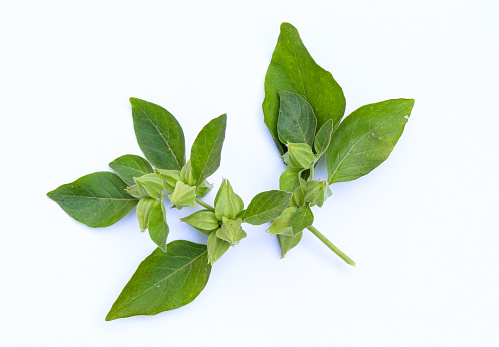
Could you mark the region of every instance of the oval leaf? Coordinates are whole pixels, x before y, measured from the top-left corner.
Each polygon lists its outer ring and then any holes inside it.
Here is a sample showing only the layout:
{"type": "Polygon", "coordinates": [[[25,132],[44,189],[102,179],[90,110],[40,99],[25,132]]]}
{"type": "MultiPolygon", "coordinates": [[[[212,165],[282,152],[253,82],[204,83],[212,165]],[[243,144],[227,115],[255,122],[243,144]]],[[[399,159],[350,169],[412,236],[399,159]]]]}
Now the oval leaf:
{"type": "Polygon", "coordinates": [[[90,227],[106,227],[115,223],[120,220],[132,210],[139,201],[125,192],[126,185],[120,177],[113,173],[109,172],[97,172],[82,177],[71,183],[62,185],[56,189],[48,193],[48,197],[58,203],[63,210],[76,220],[90,227]]]}
{"type": "Polygon", "coordinates": [[[333,124],[332,120],[329,120],[325,123],[324,123],[317,133],[316,138],[315,136],[314,148],[317,154],[317,157],[320,157],[327,149],[330,143],[333,129],[333,124]]]}
{"type": "Polygon", "coordinates": [[[280,33],[265,79],[265,98],[262,106],[263,110],[265,123],[272,135],[275,143],[282,155],[287,149],[279,142],[277,128],[279,112],[279,98],[278,91],[282,90],[292,92],[300,95],[312,106],[314,113],[317,118],[317,127],[321,127],[328,119],[332,119],[334,124],[338,124],[343,116],[346,102],[341,88],[330,73],[317,65],[307,50],[300,38],[297,29],[288,23],[282,23],[280,33]]]}
{"type": "Polygon", "coordinates": [[[182,240],[177,240],[168,244],[168,252],[164,252],[158,248],[140,264],[130,280],[126,285],[106,317],[106,321],[138,315],[154,315],[164,311],[172,310],[192,302],[204,288],[208,280],[212,267],[208,263],[206,246],[182,240]]]}
{"type": "Polygon", "coordinates": [[[289,204],[292,194],[290,193],[278,190],[272,190],[257,194],[252,200],[242,216],[244,222],[254,225],[260,225],[271,221],[280,216],[284,210],[289,204]]]}
{"type": "Polygon", "coordinates": [[[185,162],[185,143],[183,131],[180,125],[173,115],[163,108],[158,105],[136,98],[130,98],[135,132],[139,146],[148,160],[157,168],[169,170],[180,170],[185,162]]]}
{"type": "Polygon", "coordinates": [[[361,107],[345,118],[336,131],[326,154],[326,162],[328,174],[328,183],[344,182],[354,180],[370,172],[387,159],[402,133],[405,125],[409,117],[414,104],[414,99],[393,99],[367,105],[361,107]]]}
{"type": "Polygon", "coordinates": [[[277,128],[278,135],[281,142],[285,144],[289,142],[296,143],[306,143],[311,147],[312,147],[314,140],[317,121],[312,109],[312,108],[305,99],[298,95],[290,92],[281,91],[279,92],[280,100],[280,107],[277,128]]]}
{"type": "Polygon", "coordinates": [[[313,214],[308,204],[298,208],[293,215],[290,222],[295,236],[304,229],[312,225],[314,220],[313,214]]]}
{"type": "Polygon", "coordinates": [[[221,152],[225,136],[226,124],[226,115],[224,114],[210,121],[200,132],[194,142],[191,149],[191,158],[190,156],[192,174],[196,182],[196,186],[200,185],[203,181],[214,173],[220,165],[221,157],[221,152]]]}
{"type": "Polygon", "coordinates": [[[130,185],[134,183],[134,177],[140,177],[149,173],[153,173],[153,169],[149,162],[145,159],[137,155],[128,154],[119,157],[110,163],[109,162],[109,166],[115,171],[130,185]]]}
{"type": "Polygon", "coordinates": [[[294,192],[300,185],[300,180],[301,174],[303,170],[302,168],[296,168],[290,167],[283,171],[279,179],[279,186],[280,190],[288,192],[294,192]]]}

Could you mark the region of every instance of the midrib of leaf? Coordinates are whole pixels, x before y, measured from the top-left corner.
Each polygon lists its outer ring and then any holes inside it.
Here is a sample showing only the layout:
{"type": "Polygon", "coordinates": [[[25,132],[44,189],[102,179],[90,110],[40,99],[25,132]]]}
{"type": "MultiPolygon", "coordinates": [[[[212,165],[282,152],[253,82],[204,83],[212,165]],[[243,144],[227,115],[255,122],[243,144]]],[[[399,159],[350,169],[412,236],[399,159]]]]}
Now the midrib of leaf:
{"type": "Polygon", "coordinates": [[[390,119],[396,115],[394,114],[386,119],[382,122],[377,125],[373,128],[368,130],[363,136],[352,145],[336,167],[335,171],[332,173],[331,178],[327,184],[331,184],[331,180],[332,182],[334,176],[342,164],[344,160],[345,160],[356,145],[368,134],[382,125],[390,119]]]}
{"type": "Polygon", "coordinates": [[[128,199],[122,198],[104,198],[92,196],[86,196],[70,195],[66,195],[58,194],[60,195],[55,195],[53,196],[60,197],[64,197],[81,198],[85,198],[103,200],[114,200],[133,201],[138,199],[132,198],[128,199]]]}
{"type": "Polygon", "coordinates": [[[207,251],[208,250],[204,251],[199,255],[194,258],[189,262],[184,265],[173,272],[166,277],[157,282],[150,286],[145,290],[139,293],[128,301],[124,303],[116,309],[120,309],[136,299],[137,298],[141,296],[148,291],[154,288],[159,284],[167,280],[172,276],[181,270],[190,265],[197,259],[207,253],[207,251]]]}
{"type": "Polygon", "coordinates": [[[142,108],[140,105],[137,105],[140,110],[145,114],[147,118],[157,131],[166,144],[168,148],[172,154],[175,160],[178,167],[181,168],[181,165],[180,165],[176,155],[172,149],[171,148],[167,140],[166,140],[161,132],[158,128],[143,109],[142,108]]]}

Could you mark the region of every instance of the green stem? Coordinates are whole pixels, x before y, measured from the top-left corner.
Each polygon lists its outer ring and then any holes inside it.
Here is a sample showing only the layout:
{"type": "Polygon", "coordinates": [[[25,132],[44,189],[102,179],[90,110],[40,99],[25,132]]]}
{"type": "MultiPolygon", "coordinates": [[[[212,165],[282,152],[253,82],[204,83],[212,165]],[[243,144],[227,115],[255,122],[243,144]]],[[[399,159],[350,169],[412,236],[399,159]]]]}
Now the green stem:
{"type": "Polygon", "coordinates": [[[307,228],[327,246],[335,253],[347,263],[353,266],[355,266],[355,262],[352,260],[345,254],[335,246],[323,235],[313,226],[311,226],[307,228]]]}
{"type": "Polygon", "coordinates": [[[197,197],[195,199],[198,204],[213,212],[215,212],[215,209],[214,208],[197,197]]]}

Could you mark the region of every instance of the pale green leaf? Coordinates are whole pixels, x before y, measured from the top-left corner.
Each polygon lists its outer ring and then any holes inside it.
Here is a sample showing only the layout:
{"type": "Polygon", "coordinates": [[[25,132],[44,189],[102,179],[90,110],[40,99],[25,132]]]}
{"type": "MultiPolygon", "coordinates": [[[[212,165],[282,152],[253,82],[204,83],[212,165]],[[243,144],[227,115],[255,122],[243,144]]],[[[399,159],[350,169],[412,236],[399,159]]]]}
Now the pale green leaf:
{"type": "Polygon", "coordinates": [[[257,194],[252,200],[242,216],[241,217],[244,222],[254,225],[260,225],[272,221],[280,215],[289,204],[292,195],[291,193],[277,190],[270,190],[272,191],[267,191],[257,194]]]}
{"type": "Polygon", "coordinates": [[[128,154],[119,157],[110,163],[109,162],[109,166],[121,176],[129,185],[134,183],[134,177],[139,177],[153,172],[153,169],[150,164],[147,160],[137,155],[128,154]]]}
{"type": "Polygon", "coordinates": [[[309,205],[307,203],[306,205],[299,207],[293,215],[290,221],[293,231],[293,233],[295,236],[304,229],[312,225],[314,220],[314,217],[309,205]]]}

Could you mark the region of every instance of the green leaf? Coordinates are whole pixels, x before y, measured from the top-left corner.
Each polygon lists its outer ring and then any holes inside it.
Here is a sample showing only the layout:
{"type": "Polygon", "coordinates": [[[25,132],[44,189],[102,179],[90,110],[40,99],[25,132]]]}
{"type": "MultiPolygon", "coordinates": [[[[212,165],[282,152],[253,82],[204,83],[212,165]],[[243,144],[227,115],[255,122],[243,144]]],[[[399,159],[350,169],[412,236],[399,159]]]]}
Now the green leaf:
{"type": "Polygon", "coordinates": [[[287,145],[288,149],[287,158],[291,166],[298,168],[306,169],[310,168],[310,166],[316,162],[316,157],[311,148],[308,144],[302,143],[288,143],[287,145]]]}
{"type": "Polygon", "coordinates": [[[300,176],[303,170],[302,168],[287,168],[287,169],[283,171],[280,177],[279,182],[279,186],[280,190],[288,192],[294,192],[300,185],[300,176]]]}
{"type": "Polygon", "coordinates": [[[158,201],[158,204],[150,211],[148,221],[148,228],[150,237],[155,244],[166,253],[166,242],[169,231],[169,228],[166,219],[166,213],[164,205],[162,202],[158,201]]]}
{"type": "Polygon", "coordinates": [[[300,241],[302,237],[303,232],[299,232],[296,236],[278,235],[277,236],[278,241],[281,249],[281,258],[284,258],[288,251],[296,246],[300,241]]]}
{"type": "Polygon", "coordinates": [[[282,214],[274,220],[270,226],[267,231],[271,234],[287,234],[294,235],[291,224],[291,219],[297,209],[294,207],[289,207],[284,210],[282,214]]]}
{"type": "Polygon", "coordinates": [[[304,201],[310,203],[312,207],[316,205],[322,207],[327,198],[331,196],[331,191],[326,181],[311,180],[304,183],[303,186],[305,193],[304,201]]]}
{"type": "Polygon", "coordinates": [[[226,115],[224,114],[210,121],[199,133],[192,146],[190,160],[191,160],[192,174],[196,182],[196,186],[200,184],[204,180],[213,174],[219,167],[221,159],[221,152],[225,136],[226,124],[226,115]]]}
{"type": "Polygon", "coordinates": [[[216,218],[215,213],[207,210],[202,210],[194,213],[181,219],[181,221],[186,223],[195,228],[199,230],[200,229],[204,231],[211,231],[215,230],[219,228],[219,220],[216,218]]]}
{"type": "Polygon", "coordinates": [[[368,173],[378,166],[387,159],[402,133],[405,125],[409,117],[414,104],[414,99],[393,99],[367,105],[361,107],[345,118],[335,133],[326,154],[326,162],[328,173],[328,183],[344,182],[354,180],[368,173]]]}
{"type": "Polygon", "coordinates": [[[314,217],[309,205],[307,204],[296,210],[292,217],[290,222],[295,236],[304,229],[312,225],[314,220],[314,217]]]}
{"type": "Polygon", "coordinates": [[[203,180],[200,185],[199,184],[196,190],[196,195],[201,198],[205,196],[212,190],[213,186],[214,185],[210,184],[207,180],[203,180]]]}
{"type": "Polygon", "coordinates": [[[164,311],[176,309],[193,301],[205,287],[211,271],[211,266],[207,263],[207,246],[182,240],[177,240],[168,244],[168,252],[164,252],[158,248],[140,264],[130,280],[126,285],[106,317],[106,321],[138,315],[154,315],[164,311]]]}
{"type": "Polygon", "coordinates": [[[220,258],[230,247],[230,243],[221,239],[217,237],[217,232],[215,231],[208,236],[207,244],[208,254],[208,261],[211,265],[220,258]]]}
{"type": "Polygon", "coordinates": [[[285,144],[289,142],[298,143],[307,143],[310,147],[313,145],[317,121],[312,109],[309,103],[299,95],[289,92],[281,91],[279,92],[280,100],[280,107],[277,125],[277,130],[280,141],[285,144]]]}
{"type": "Polygon", "coordinates": [[[332,120],[328,120],[328,121],[324,123],[317,133],[315,138],[314,147],[316,153],[318,158],[326,151],[330,143],[333,130],[333,124],[332,120]]]}
{"type": "Polygon", "coordinates": [[[264,121],[272,135],[275,143],[282,155],[287,149],[279,143],[277,128],[279,113],[279,91],[288,91],[302,96],[312,107],[317,120],[317,127],[321,127],[328,119],[332,119],[334,124],[338,124],[343,116],[345,108],[345,100],[342,89],[336,82],[331,74],[316,64],[304,45],[295,27],[288,23],[281,23],[281,30],[265,79],[265,98],[263,104],[264,121]]]}
{"type": "Polygon", "coordinates": [[[140,156],[136,155],[127,154],[119,157],[110,163],[109,162],[109,166],[121,176],[129,185],[134,183],[134,177],[140,177],[149,173],[153,173],[153,169],[148,161],[140,156]]]}
{"type": "Polygon", "coordinates": [[[160,203],[159,201],[151,198],[145,197],[147,198],[142,198],[139,202],[136,209],[137,216],[138,218],[139,226],[142,232],[146,230],[148,226],[149,216],[150,212],[160,203]]]}
{"type": "Polygon", "coordinates": [[[291,193],[277,190],[272,190],[259,193],[252,200],[242,216],[243,222],[245,222],[254,225],[260,225],[271,221],[281,215],[284,210],[289,204],[292,195],[291,193]]]}
{"type": "Polygon", "coordinates": [[[185,158],[185,143],[183,131],[180,125],[173,115],[163,108],[155,104],[136,98],[130,98],[135,131],[138,143],[146,158],[157,168],[169,170],[180,170],[184,164],[185,158]]]}
{"type": "Polygon", "coordinates": [[[163,182],[160,176],[156,173],[152,173],[134,179],[136,184],[138,193],[142,196],[148,196],[157,199],[160,195],[164,189],[163,182]]]}
{"type": "Polygon", "coordinates": [[[48,197],[55,201],[63,210],[76,220],[90,227],[106,227],[115,223],[120,220],[132,210],[139,201],[125,192],[126,185],[117,174],[109,172],[97,172],[82,177],[71,183],[65,184],[48,193],[48,197]]]}

